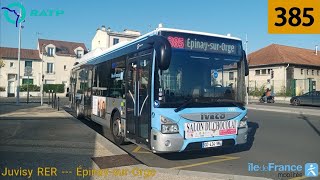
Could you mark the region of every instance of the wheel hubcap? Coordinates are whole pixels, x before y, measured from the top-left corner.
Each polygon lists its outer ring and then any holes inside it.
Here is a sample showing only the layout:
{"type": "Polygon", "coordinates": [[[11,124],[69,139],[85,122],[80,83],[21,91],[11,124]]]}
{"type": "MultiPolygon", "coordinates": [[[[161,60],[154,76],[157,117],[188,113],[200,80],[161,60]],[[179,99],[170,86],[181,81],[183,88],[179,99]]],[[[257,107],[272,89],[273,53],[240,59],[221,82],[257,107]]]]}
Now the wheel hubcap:
{"type": "Polygon", "coordinates": [[[120,120],[118,119],[114,121],[113,126],[113,134],[118,137],[122,136],[121,135],[121,133],[120,126],[121,128],[120,120]]]}

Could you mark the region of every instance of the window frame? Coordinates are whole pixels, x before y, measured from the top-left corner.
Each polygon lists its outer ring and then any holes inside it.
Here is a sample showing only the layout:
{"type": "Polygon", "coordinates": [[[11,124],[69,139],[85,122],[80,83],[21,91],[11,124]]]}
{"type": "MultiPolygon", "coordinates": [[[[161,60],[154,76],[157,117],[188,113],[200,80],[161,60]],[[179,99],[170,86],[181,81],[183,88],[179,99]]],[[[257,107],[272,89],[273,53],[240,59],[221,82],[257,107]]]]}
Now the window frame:
{"type": "Polygon", "coordinates": [[[54,56],[54,49],[56,48],[52,47],[48,47],[47,50],[47,56],[52,57],[54,56]]]}
{"type": "Polygon", "coordinates": [[[120,41],[120,39],[118,38],[113,38],[113,45],[115,45],[119,43],[120,41]]]}

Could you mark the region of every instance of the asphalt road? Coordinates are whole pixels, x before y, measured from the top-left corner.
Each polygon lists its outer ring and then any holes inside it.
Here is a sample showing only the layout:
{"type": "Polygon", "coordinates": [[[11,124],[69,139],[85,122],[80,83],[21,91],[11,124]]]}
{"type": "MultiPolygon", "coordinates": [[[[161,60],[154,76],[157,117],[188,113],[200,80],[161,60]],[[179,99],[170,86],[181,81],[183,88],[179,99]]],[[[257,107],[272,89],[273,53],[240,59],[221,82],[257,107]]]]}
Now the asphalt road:
{"type": "MultiPolygon", "coordinates": [[[[267,165],[268,163],[283,164],[288,164],[303,165],[308,162],[320,162],[320,118],[316,116],[312,116],[260,111],[248,110],[250,132],[249,141],[246,146],[238,147],[230,149],[213,149],[205,151],[175,153],[158,155],[147,151],[131,143],[129,143],[120,147],[145,164],[151,167],[157,167],[197,171],[244,175],[264,177],[278,179],[278,172],[248,172],[248,163],[252,163],[260,165],[267,165]]],[[[81,120],[86,124],[102,134],[102,127],[92,122],[81,120]]],[[[106,137],[112,141],[111,134],[106,137]]],[[[291,179],[289,178],[281,178],[284,179],[291,179]]]]}

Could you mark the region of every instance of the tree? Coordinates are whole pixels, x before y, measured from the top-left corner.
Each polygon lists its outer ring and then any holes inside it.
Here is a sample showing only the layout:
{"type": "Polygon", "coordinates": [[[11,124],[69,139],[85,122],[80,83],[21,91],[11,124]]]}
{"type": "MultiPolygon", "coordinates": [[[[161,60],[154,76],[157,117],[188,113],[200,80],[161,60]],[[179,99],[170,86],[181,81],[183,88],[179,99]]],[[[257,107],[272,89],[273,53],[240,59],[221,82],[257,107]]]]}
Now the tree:
{"type": "Polygon", "coordinates": [[[0,68],[4,67],[5,65],[4,61],[1,59],[0,60],[0,68]]]}

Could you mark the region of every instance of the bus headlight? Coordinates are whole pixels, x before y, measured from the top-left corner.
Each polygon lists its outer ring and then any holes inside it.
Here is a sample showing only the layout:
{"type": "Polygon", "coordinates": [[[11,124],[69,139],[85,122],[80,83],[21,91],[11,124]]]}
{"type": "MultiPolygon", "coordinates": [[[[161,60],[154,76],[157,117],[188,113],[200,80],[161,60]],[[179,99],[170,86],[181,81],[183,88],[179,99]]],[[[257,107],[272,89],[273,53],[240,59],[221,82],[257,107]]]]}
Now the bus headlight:
{"type": "Polygon", "coordinates": [[[163,134],[178,133],[179,131],[178,125],[176,124],[162,124],[161,129],[161,130],[163,134]]]}
{"type": "Polygon", "coordinates": [[[239,124],[239,128],[243,128],[247,126],[247,119],[248,119],[247,115],[245,116],[240,120],[239,124]]]}
{"type": "Polygon", "coordinates": [[[179,128],[177,124],[172,120],[166,117],[162,116],[160,116],[161,126],[161,132],[164,134],[177,133],[179,132],[179,128]]]}

